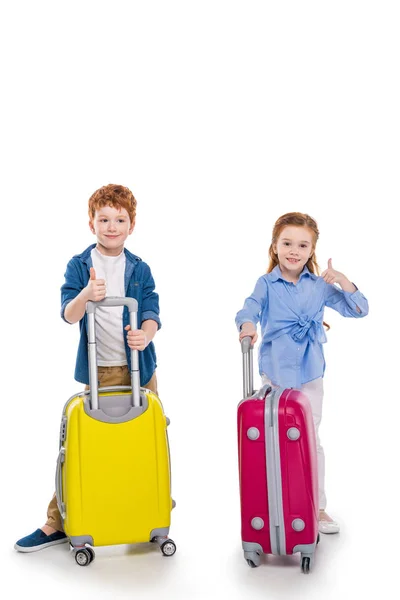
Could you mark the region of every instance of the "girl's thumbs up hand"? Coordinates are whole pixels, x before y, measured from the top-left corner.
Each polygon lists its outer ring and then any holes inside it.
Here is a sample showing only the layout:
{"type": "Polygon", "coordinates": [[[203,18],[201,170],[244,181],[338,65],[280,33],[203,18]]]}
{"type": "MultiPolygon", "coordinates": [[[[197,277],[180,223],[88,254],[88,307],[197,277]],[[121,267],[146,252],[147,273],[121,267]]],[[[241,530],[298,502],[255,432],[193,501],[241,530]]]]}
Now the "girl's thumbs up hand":
{"type": "Polygon", "coordinates": [[[332,284],[337,283],[341,284],[346,278],[344,274],[332,268],[332,261],[331,257],[328,261],[328,268],[322,272],[321,277],[327,282],[325,283],[332,284]]]}
{"type": "Polygon", "coordinates": [[[90,278],[88,283],[85,289],[86,293],[87,300],[96,301],[102,300],[106,295],[106,285],[104,279],[96,279],[96,274],[95,270],[92,266],[90,269],[90,278]]]}

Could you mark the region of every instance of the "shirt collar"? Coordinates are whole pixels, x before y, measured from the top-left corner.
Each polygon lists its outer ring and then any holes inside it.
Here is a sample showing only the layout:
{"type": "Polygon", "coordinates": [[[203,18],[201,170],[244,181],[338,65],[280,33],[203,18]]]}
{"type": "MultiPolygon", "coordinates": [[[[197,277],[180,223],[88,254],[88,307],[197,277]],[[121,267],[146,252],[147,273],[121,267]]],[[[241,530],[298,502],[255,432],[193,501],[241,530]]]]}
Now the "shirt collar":
{"type": "MultiPolygon", "coordinates": [[[[91,244],[85,251],[79,255],[75,256],[83,261],[88,267],[92,266],[91,256],[91,252],[93,248],[95,248],[96,244],[91,244]]],[[[124,247],[124,252],[127,259],[134,264],[142,260],[141,258],[135,255],[128,250],[124,247]]]]}
{"type": "MultiPolygon", "coordinates": [[[[280,268],[278,264],[269,274],[269,278],[271,282],[275,282],[279,279],[286,281],[283,277],[280,268]]],[[[300,275],[299,280],[304,276],[309,276],[314,280],[318,279],[316,275],[310,272],[306,265],[303,269],[303,270],[300,275]]]]}

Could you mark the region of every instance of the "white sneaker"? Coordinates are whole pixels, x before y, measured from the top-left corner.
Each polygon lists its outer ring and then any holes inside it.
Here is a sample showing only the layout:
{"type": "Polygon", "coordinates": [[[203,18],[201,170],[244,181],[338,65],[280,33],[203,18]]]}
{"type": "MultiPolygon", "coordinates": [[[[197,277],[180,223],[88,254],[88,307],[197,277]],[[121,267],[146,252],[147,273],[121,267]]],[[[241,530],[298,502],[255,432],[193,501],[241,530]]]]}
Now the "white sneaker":
{"type": "Polygon", "coordinates": [[[319,532],[321,533],[328,534],[332,534],[337,533],[340,531],[340,527],[338,523],[335,521],[320,520],[319,523],[319,532]]]}

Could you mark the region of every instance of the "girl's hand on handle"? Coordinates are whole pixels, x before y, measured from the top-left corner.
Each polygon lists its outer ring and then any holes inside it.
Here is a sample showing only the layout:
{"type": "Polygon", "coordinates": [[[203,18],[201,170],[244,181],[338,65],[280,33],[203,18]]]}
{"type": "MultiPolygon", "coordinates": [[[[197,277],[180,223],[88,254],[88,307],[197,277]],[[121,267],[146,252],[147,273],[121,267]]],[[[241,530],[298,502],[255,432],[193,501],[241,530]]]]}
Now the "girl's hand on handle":
{"type": "Polygon", "coordinates": [[[321,276],[325,281],[326,283],[331,284],[337,283],[341,284],[343,282],[347,279],[344,274],[332,268],[332,259],[328,259],[328,268],[322,272],[321,276]]]}
{"type": "Polygon", "coordinates": [[[146,347],[148,343],[146,333],[141,329],[135,330],[131,330],[130,325],[126,325],[125,329],[128,333],[127,334],[127,341],[128,345],[131,350],[136,350],[143,351],[146,347]]]}
{"type": "Polygon", "coordinates": [[[241,327],[239,338],[240,342],[244,337],[248,336],[252,338],[251,343],[251,345],[254,345],[258,338],[258,336],[256,328],[253,323],[249,322],[245,322],[241,327]]]}
{"type": "Polygon", "coordinates": [[[87,299],[93,301],[99,301],[105,298],[106,294],[106,284],[104,279],[96,279],[95,269],[92,266],[90,269],[90,278],[87,286],[86,287],[87,299]]]}

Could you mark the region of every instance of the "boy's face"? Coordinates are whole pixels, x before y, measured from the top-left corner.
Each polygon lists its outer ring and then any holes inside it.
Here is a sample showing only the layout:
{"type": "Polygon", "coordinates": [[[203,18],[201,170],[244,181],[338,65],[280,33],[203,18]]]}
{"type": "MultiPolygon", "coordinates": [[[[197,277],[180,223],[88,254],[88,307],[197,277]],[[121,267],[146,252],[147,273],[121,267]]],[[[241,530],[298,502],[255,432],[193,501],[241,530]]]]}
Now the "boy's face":
{"type": "Polygon", "coordinates": [[[94,219],[89,221],[89,225],[91,232],[97,236],[97,248],[102,254],[110,256],[118,256],[123,250],[125,241],[132,232],[134,228],[135,223],[131,223],[128,213],[123,207],[119,209],[109,206],[105,206],[95,211],[94,219]]]}

